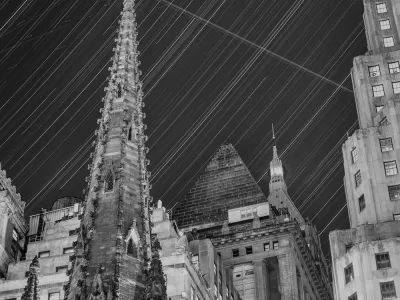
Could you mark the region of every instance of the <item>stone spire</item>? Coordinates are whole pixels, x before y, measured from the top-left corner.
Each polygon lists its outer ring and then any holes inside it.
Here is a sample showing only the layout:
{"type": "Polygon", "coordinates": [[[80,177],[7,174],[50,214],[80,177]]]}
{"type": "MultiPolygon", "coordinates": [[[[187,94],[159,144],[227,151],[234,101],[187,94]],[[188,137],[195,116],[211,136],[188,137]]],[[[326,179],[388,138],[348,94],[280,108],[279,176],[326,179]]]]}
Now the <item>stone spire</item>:
{"type": "Polygon", "coordinates": [[[38,275],[40,268],[39,260],[38,260],[37,256],[35,256],[30,265],[29,270],[29,274],[27,282],[27,284],[25,287],[24,292],[21,298],[21,300],[40,300],[39,293],[39,286],[38,275]]]}
{"type": "Polygon", "coordinates": [[[269,186],[271,192],[271,189],[282,189],[286,191],[287,189],[284,179],[284,175],[282,163],[280,159],[279,158],[277,149],[273,124],[272,123],[273,144],[273,157],[271,162],[270,163],[270,172],[271,178],[269,186]]]}
{"type": "Polygon", "coordinates": [[[96,135],[93,163],[89,166],[90,174],[87,178],[88,188],[84,190],[85,200],[80,231],[75,248],[75,254],[70,257],[72,266],[68,273],[71,277],[65,287],[65,299],[73,300],[84,299],[135,299],[142,298],[145,286],[143,273],[148,267],[150,248],[148,209],[150,199],[147,166],[149,162],[146,158],[147,149],[145,145],[147,138],[144,133],[145,129],[143,122],[145,115],[142,111],[143,103],[142,85],[139,79],[137,29],[133,0],[124,0],[114,52],[106,94],[103,100],[104,106],[96,135]]]}
{"type": "Polygon", "coordinates": [[[146,288],[145,291],[145,295],[144,300],[166,300],[167,298],[166,289],[166,285],[159,252],[161,251],[161,245],[157,239],[153,242],[152,249],[152,259],[151,263],[150,268],[147,273],[147,278],[145,284],[146,288]]]}

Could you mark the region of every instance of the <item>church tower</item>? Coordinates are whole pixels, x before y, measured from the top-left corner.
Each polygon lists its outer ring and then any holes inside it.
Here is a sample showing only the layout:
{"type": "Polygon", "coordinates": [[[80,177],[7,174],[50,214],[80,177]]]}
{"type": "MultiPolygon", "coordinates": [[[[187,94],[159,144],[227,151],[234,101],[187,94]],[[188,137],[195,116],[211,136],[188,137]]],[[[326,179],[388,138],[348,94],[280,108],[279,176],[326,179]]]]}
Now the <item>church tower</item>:
{"type": "Polygon", "coordinates": [[[336,299],[394,299],[400,295],[400,262],[399,258],[400,240],[400,176],[398,168],[400,159],[400,42],[399,28],[400,16],[400,0],[364,0],[364,19],[368,48],[368,52],[364,55],[355,58],[351,72],[360,129],[347,139],[342,148],[345,174],[344,183],[351,229],[331,232],[330,237],[334,283],[336,299]]]}
{"type": "Polygon", "coordinates": [[[143,296],[146,269],[149,265],[150,247],[148,211],[149,197],[149,185],[147,167],[149,162],[146,158],[146,141],[144,119],[146,115],[142,112],[143,102],[142,85],[139,78],[140,74],[138,56],[137,28],[133,0],[124,0],[114,52],[108,85],[105,89],[104,106],[98,128],[93,161],[90,167],[90,175],[87,179],[89,187],[85,191],[85,200],[78,240],[75,244],[75,252],[70,258],[73,267],[66,273],[70,275],[69,282],[64,286],[66,299],[73,300],[82,299],[137,299],[143,296]]]}

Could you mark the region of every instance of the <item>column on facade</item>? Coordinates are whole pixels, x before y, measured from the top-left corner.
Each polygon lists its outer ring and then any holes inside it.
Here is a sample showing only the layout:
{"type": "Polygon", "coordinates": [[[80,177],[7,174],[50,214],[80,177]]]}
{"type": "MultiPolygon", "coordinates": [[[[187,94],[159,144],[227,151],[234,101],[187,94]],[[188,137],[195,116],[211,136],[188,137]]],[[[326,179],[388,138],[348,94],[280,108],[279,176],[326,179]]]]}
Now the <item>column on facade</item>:
{"type": "Polygon", "coordinates": [[[298,290],[299,300],[305,300],[304,285],[303,281],[300,275],[301,274],[297,274],[297,278],[298,290]]]}
{"type": "Polygon", "coordinates": [[[267,284],[269,280],[268,275],[268,269],[266,263],[266,261],[262,259],[258,260],[253,261],[255,277],[256,299],[259,300],[269,300],[269,290],[267,284]]]}
{"type": "Polygon", "coordinates": [[[289,253],[278,256],[279,276],[280,287],[281,295],[281,300],[299,300],[298,293],[297,278],[296,267],[296,263],[292,254],[289,253]]]}

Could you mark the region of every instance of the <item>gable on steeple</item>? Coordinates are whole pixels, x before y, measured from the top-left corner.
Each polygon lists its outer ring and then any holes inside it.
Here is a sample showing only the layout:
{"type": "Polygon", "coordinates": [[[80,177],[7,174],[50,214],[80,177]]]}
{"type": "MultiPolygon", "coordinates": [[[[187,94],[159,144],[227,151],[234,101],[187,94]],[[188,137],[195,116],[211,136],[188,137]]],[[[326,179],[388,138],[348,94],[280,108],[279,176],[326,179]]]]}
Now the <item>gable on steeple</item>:
{"type": "Polygon", "coordinates": [[[228,219],[228,210],[230,209],[252,205],[268,201],[267,198],[255,180],[232,144],[223,144],[217,151],[211,159],[206,168],[197,179],[174,213],[174,218],[181,227],[187,227],[209,223],[222,222],[228,219]]]}

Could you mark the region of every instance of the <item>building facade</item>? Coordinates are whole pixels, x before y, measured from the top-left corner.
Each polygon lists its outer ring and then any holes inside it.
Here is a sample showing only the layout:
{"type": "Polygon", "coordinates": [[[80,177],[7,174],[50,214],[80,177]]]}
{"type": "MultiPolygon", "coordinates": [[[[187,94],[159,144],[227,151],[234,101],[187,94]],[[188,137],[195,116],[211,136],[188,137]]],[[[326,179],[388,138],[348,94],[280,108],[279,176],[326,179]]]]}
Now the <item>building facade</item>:
{"type": "Polygon", "coordinates": [[[351,229],[331,232],[330,237],[335,297],[339,299],[397,299],[400,295],[400,176],[398,170],[400,155],[399,107],[400,97],[400,40],[399,36],[400,0],[364,0],[364,18],[368,49],[366,55],[355,57],[351,73],[360,129],[347,139],[342,148],[345,174],[344,181],[351,229]]]}
{"type": "Polygon", "coordinates": [[[215,267],[222,276],[215,276],[210,284],[215,286],[215,292],[219,299],[228,300],[230,296],[226,292],[224,281],[217,278],[231,276],[235,287],[244,300],[274,300],[333,299],[327,266],[324,259],[315,227],[301,216],[288,194],[283,175],[283,168],[274,145],[273,152],[273,159],[270,166],[271,175],[270,186],[270,196],[266,197],[231,144],[221,146],[174,213],[173,217],[181,231],[186,232],[190,240],[210,240],[217,252],[221,263],[215,267]]]}

